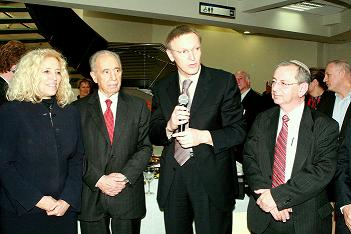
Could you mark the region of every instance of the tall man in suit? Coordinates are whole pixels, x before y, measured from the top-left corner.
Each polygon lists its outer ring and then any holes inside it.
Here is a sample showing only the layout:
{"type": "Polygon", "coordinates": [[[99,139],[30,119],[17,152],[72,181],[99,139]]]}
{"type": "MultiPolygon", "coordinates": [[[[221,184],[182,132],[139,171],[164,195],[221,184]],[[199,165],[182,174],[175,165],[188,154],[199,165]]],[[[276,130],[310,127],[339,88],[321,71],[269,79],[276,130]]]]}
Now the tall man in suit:
{"type": "Polygon", "coordinates": [[[310,80],[309,68],[299,61],[293,60],[278,65],[273,75],[272,88],[272,96],[277,106],[259,114],[256,119],[247,138],[244,149],[244,170],[251,192],[247,215],[248,227],[252,233],[287,233],[304,234],[308,233],[331,234],[331,221],[332,207],[329,202],[326,190],[327,185],[334,175],[336,165],[338,126],[336,121],[324,115],[305,106],[304,99],[310,80]]]}
{"type": "Polygon", "coordinates": [[[152,115],[150,125],[150,139],[153,144],[164,146],[161,158],[161,167],[157,198],[159,205],[164,211],[166,234],[184,234],[193,233],[192,224],[194,220],[196,233],[207,234],[231,233],[232,225],[232,212],[235,202],[234,195],[237,189],[234,183],[236,176],[236,171],[231,158],[231,148],[235,145],[241,143],[245,136],[245,126],[243,121],[239,90],[230,73],[224,71],[203,66],[200,62],[201,56],[201,37],[196,30],[186,25],[181,25],[173,29],[168,35],[166,42],[167,54],[171,61],[176,63],[179,72],[173,73],[158,82],[153,89],[152,115]],[[189,98],[188,108],[178,105],[178,97],[182,90],[183,94],[189,98]],[[181,132],[177,132],[179,125],[188,124],[189,128],[181,132]]]}
{"type": "Polygon", "coordinates": [[[83,139],[85,149],[86,171],[83,177],[82,207],[80,217],[82,234],[105,234],[110,233],[109,226],[111,220],[112,234],[133,234],[140,233],[140,223],[146,212],[145,202],[143,172],[152,154],[152,148],[148,137],[150,113],[144,100],[120,92],[122,72],[122,66],[119,56],[112,52],[104,50],[96,52],[90,59],[91,76],[98,85],[98,91],[77,101],[81,116],[83,139]]]}
{"type": "Polygon", "coordinates": [[[0,105],[7,101],[6,96],[6,92],[8,87],[8,83],[12,80],[13,75],[16,69],[16,66],[20,59],[25,53],[26,52],[26,48],[24,44],[18,41],[10,41],[0,47],[0,105]]]}

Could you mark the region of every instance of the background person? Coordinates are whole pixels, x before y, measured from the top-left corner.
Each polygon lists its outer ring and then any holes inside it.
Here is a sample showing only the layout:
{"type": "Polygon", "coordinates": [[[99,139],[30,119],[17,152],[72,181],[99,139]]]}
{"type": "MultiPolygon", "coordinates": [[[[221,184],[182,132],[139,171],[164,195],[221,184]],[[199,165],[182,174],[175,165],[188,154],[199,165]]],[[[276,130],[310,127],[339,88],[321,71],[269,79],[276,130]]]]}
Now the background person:
{"type": "Polygon", "coordinates": [[[5,234],[77,234],[77,213],[80,209],[83,146],[81,141],[80,130],[79,114],[75,107],[68,105],[73,96],[66,67],[66,63],[61,54],[51,49],[37,49],[26,54],[20,61],[17,67],[16,72],[7,92],[7,97],[10,102],[6,103],[0,107],[0,177],[1,184],[0,193],[0,233],[5,234]]]}
{"type": "Polygon", "coordinates": [[[89,95],[91,91],[91,84],[90,80],[84,78],[84,79],[79,80],[78,84],[79,94],[77,97],[77,99],[79,99],[85,97],[89,95]]]}
{"type": "Polygon", "coordinates": [[[8,86],[8,85],[11,81],[14,73],[16,69],[16,65],[19,61],[21,57],[25,54],[26,50],[25,45],[22,43],[18,41],[10,41],[5,44],[0,46],[0,105],[7,101],[6,97],[6,93],[8,86]]]}

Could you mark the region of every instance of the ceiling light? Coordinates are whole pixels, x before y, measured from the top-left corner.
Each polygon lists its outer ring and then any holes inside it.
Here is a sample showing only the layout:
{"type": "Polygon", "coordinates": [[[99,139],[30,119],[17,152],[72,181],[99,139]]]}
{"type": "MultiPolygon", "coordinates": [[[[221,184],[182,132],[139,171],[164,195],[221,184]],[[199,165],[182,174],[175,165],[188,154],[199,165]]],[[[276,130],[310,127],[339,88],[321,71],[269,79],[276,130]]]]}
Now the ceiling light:
{"type": "Polygon", "coordinates": [[[318,3],[310,2],[300,2],[302,3],[293,4],[286,6],[285,6],[281,8],[297,11],[306,11],[318,8],[325,6],[326,5],[318,3]]]}
{"type": "Polygon", "coordinates": [[[251,32],[249,31],[245,31],[242,33],[246,34],[250,34],[251,32]]]}

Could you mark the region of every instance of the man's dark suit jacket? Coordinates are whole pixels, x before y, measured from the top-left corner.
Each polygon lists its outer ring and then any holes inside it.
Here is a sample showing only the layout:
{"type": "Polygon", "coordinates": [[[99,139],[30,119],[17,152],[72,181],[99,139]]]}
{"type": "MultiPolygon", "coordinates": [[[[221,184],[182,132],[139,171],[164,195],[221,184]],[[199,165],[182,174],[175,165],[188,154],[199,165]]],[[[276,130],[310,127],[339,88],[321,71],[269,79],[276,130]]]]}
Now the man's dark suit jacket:
{"type": "Polygon", "coordinates": [[[337,157],[337,146],[338,126],[336,122],[332,119],[319,112],[311,110],[305,105],[300,125],[296,153],[291,178],[286,183],[275,188],[271,188],[272,178],[272,168],[274,157],[274,151],[278,125],[280,109],[279,107],[275,107],[264,112],[258,115],[248,135],[244,150],[244,173],[252,192],[249,203],[247,215],[248,227],[251,232],[256,233],[262,233],[274,219],[271,214],[262,211],[256,203],[257,196],[253,191],[259,189],[271,189],[272,196],[277,205],[278,210],[292,208],[291,219],[286,222],[294,222],[295,234],[315,233],[322,234],[320,233],[330,234],[331,230],[331,214],[333,210],[329,202],[326,190],[326,186],[332,178],[335,172],[337,157]]]}
{"type": "MultiPolygon", "coordinates": [[[[330,91],[326,91],[322,94],[320,102],[317,106],[317,110],[321,112],[326,114],[327,116],[332,117],[333,115],[333,110],[336,97],[335,98],[335,93],[330,91]]],[[[349,123],[349,121],[351,117],[351,105],[349,105],[346,113],[344,119],[342,126],[340,131],[338,140],[339,144],[341,144],[345,136],[347,127],[349,123]]]]}
{"type": "MultiPolygon", "coordinates": [[[[235,145],[240,144],[243,140],[245,136],[245,125],[243,121],[239,90],[230,73],[215,69],[202,66],[201,71],[191,106],[189,127],[201,130],[209,130],[213,141],[213,146],[203,144],[193,147],[194,159],[198,169],[198,173],[202,179],[204,187],[214,205],[224,211],[229,211],[233,209],[235,203],[234,194],[238,188],[233,183],[233,181],[237,182],[236,175],[236,170],[232,163],[231,148],[235,145]]],[[[179,89],[179,80],[178,73],[176,72],[158,82],[153,90],[152,115],[150,125],[150,139],[153,144],[164,146],[161,158],[161,169],[159,182],[157,199],[160,207],[164,208],[174,176],[174,168],[178,166],[174,156],[174,145],[175,139],[168,139],[166,135],[166,125],[175,107],[178,103],[179,89]]]]}
{"type": "Polygon", "coordinates": [[[108,204],[110,214],[113,218],[134,219],[143,217],[146,211],[145,206],[143,171],[147,165],[152,153],[152,147],[148,137],[150,113],[146,106],[146,102],[139,98],[128,95],[122,92],[119,92],[115,121],[114,138],[112,146],[109,139],[97,91],[92,94],[76,101],[81,114],[82,129],[85,152],[86,171],[83,177],[82,207],[80,216],[79,218],[84,221],[96,221],[101,219],[106,215],[102,203],[108,204]],[[114,172],[119,172],[126,176],[130,182],[121,193],[113,197],[104,194],[95,186],[97,182],[103,175],[107,175],[114,172]]]}
{"type": "Polygon", "coordinates": [[[252,89],[250,89],[250,90],[246,95],[242,101],[242,103],[244,110],[244,118],[246,119],[247,127],[248,131],[249,131],[258,113],[259,113],[263,110],[262,101],[262,96],[256,92],[252,89]]]}
{"type": "Polygon", "coordinates": [[[6,102],[7,102],[6,95],[6,93],[8,86],[7,82],[1,77],[0,78],[0,105],[1,105],[6,102]]]}
{"type": "Polygon", "coordinates": [[[335,177],[335,191],[338,191],[335,193],[336,199],[336,210],[338,211],[339,215],[337,222],[337,233],[350,233],[347,227],[345,224],[343,215],[340,214],[340,208],[346,205],[351,204],[351,159],[350,161],[351,153],[351,125],[348,125],[346,131],[346,136],[339,150],[338,157],[337,169],[335,177]]]}

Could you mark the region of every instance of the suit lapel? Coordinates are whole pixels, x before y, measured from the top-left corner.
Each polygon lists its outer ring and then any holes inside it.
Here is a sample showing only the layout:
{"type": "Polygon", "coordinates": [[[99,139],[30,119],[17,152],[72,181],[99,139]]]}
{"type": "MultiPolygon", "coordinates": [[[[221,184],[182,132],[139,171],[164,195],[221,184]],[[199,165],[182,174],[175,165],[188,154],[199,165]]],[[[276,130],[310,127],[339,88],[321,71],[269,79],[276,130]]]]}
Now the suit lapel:
{"type": "Polygon", "coordinates": [[[204,66],[202,66],[200,75],[198,81],[195,91],[191,106],[191,110],[190,111],[191,115],[195,114],[199,107],[201,107],[203,102],[206,98],[209,91],[210,83],[212,82],[212,78],[208,72],[206,67],[204,66]]]}
{"type": "Polygon", "coordinates": [[[346,134],[343,132],[345,132],[349,122],[349,120],[351,117],[351,102],[348,107],[347,111],[344,118],[342,126],[340,131],[340,135],[343,136],[346,134]]]}
{"type": "Polygon", "coordinates": [[[99,98],[98,96],[98,92],[97,91],[91,95],[89,102],[89,107],[88,111],[91,116],[97,128],[108,143],[109,143],[109,138],[102,111],[99,98]]]}
{"type": "Polygon", "coordinates": [[[265,139],[267,147],[268,157],[269,161],[268,159],[267,161],[265,157],[262,157],[262,164],[264,168],[262,169],[265,170],[270,176],[272,173],[272,168],[274,160],[274,152],[277,134],[279,119],[280,108],[278,107],[277,106],[271,116],[268,116],[268,118],[265,122],[266,126],[265,127],[267,135],[265,139]]]}
{"type": "Polygon", "coordinates": [[[299,129],[297,146],[296,151],[294,163],[292,172],[292,176],[298,171],[300,170],[306,160],[306,159],[310,154],[311,146],[314,140],[313,129],[314,122],[312,118],[311,110],[306,106],[305,105],[299,129]]]}
{"type": "Polygon", "coordinates": [[[171,112],[172,114],[173,109],[177,104],[178,106],[178,98],[180,94],[179,81],[178,73],[174,72],[176,73],[173,73],[173,77],[171,78],[166,90],[163,91],[167,93],[168,94],[163,96],[168,97],[169,106],[172,108],[171,112]]]}
{"type": "Polygon", "coordinates": [[[119,142],[121,137],[122,136],[124,131],[127,131],[126,126],[128,126],[128,124],[126,124],[128,121],[127,115],[128,111],[128,107],[125,95],[123,92],[120,92],[118,98],[117,108],[116,112],[115,121],[114,131],[113,146],[119,142]]]}

